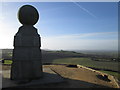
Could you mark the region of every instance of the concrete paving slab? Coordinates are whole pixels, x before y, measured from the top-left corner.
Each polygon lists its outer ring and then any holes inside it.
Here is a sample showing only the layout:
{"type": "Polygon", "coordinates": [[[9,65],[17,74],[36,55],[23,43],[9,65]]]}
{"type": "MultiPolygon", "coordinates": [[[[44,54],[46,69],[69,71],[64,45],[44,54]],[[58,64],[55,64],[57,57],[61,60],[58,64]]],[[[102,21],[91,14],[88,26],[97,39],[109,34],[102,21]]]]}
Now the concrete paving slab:
{"type": "Polygon", "coordinates": [[[29,86],[35,86],[33,85],[37,86],[36,85],[48,84],[59,83],[64,81],[64,78],[63,78],[49,68],[43,68],[43,77],[39,79],[28,81],[30,82],[18,84],[19,83],[11,80],[10,79],[10,70],[4,70],[2,74],[3,74],[2,77],[2,88],[16,87],[29,86]]]}

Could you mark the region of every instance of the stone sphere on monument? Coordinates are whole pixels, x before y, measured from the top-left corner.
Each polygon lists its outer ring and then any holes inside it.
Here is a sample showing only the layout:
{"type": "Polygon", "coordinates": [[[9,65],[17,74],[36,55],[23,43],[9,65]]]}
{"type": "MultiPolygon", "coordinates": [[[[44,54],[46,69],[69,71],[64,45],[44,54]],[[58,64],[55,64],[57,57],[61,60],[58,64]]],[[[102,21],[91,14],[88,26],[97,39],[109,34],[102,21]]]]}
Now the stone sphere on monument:
{"type": "Polygon", "coordinates": [[[25,5],[21,7],[18,12],[18,18],[21,24],[26,25],[32,25],[36,24],[39,18],[39,15],[37,9],[30,5],[25,5]]]}

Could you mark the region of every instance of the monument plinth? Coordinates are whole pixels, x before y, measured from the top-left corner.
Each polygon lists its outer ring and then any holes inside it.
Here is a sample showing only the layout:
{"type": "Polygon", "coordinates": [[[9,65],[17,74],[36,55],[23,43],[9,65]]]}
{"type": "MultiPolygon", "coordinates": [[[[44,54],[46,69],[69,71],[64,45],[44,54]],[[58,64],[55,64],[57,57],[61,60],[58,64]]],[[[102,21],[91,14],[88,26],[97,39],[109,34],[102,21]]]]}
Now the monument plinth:
{"type": "Polygon", "coordinates": [[[13,55],[12,59],[13,61],[11,69],[11,80],[24,80],[22,81],[27,80],[37,79],[41,77],[42,77],[42,71],[43,73],[42,69],[41,54],[41,48],[40,50],[41,44],[41,40],[40,36],[37,31],[37,29],[32,25],[36,24],[39,18],[39,15],[37,9],[30,5],[25,5],[21,7],[18,12],[18,18],[20,22],[22,25],[19,29],[15,36],[14,37],[14,44],[13,55]]]}

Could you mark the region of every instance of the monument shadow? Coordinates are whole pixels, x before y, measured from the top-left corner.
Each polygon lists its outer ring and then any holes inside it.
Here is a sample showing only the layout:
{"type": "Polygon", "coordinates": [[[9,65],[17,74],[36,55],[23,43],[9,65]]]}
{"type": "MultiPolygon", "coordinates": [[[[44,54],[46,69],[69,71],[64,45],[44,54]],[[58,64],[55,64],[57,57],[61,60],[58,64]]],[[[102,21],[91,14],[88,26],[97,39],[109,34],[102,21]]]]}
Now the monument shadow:
{"type": "Polygon", "coordinates": [[[30,82],[18,84],[14,84],[15,82],[13,84],[13,80],[11,83],[11,80],[8,78],[3,78],[2,81],[2,86],[3,86],[2,90],[8,90],[17,89],[15,90],[20,89],[30,89],[35,90],[33,89],[48,88],[85,88],[89,89],[96,88],[111,88],[106,86],[96,84],[83,81],[79,80],[76,80],[67,78],[63,78],[61,77],[58,81],[58,78],[55,78],[59,75],[50,73],[43,72],[44,76],[44,77],[39,79],[33,80],[28,81],[30,82]],[[6,85],[7,84],[8,87],[5,87],[6,85]]]}

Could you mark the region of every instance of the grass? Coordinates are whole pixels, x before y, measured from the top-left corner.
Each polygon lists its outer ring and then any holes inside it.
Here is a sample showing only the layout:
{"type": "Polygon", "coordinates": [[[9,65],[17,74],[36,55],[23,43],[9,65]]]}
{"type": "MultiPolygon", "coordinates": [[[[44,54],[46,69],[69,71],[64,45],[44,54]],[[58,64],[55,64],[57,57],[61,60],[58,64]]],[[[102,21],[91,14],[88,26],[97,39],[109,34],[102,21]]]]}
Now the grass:
{"type": "Polygon", "coordinates": [[[4,64],[12,64],[12,60],[6,60],[5,59],[4,64]]]}
{"type": "Polygon", "coordinates": [[[116,62],[106,62],[94,61],[90,59],[92,58],[65,58],[61,59],[57,59],[53,60],[53,63],[64,64],[79,64],[84,66],[96,68],[101,69],[107,69],[111,70],[118,71],[118,63],[116,62]]]}

